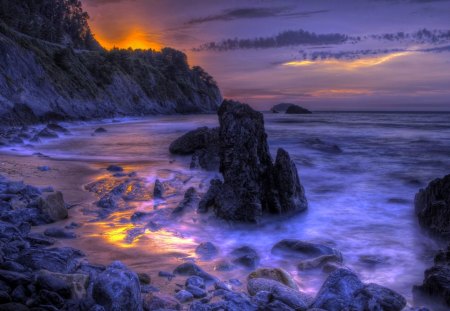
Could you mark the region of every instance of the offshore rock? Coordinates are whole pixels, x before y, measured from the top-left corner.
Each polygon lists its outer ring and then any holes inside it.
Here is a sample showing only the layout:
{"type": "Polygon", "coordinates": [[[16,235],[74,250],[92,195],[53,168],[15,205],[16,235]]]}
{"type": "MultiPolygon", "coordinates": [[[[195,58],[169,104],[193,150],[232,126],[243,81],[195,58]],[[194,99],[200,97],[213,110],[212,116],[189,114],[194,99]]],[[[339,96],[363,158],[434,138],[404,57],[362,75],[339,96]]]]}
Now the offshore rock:
{"type": "Polygon", "coordinates": [[[199,204],[199,212],[206,212],[212,206],[217,216],[229,220],[249,222],[258,222],[264,213],[283,213],[304,211],[307,207],[307,203],[303,188],[300,183],[295,165],[290,159],[288,154],[283,150],[278,151],[277,160],[274,166],[270,153],[264,126],[263,115],[244,104],[237,102],[225,100],[219,109],[218,113],[220,125],[219,130],[219,143],[220,171],[223,176],[223,184],[219,181],[214,181],[205,197],[199,204]]]}
{"type": "Polygon", "coordinates": [[[445,238],[450,238],[450,174],[442,178],[431,181],[425,189],[421,189],[415,196],[415,211],[419,221],[420,225],[433,234],[445,238]]]}

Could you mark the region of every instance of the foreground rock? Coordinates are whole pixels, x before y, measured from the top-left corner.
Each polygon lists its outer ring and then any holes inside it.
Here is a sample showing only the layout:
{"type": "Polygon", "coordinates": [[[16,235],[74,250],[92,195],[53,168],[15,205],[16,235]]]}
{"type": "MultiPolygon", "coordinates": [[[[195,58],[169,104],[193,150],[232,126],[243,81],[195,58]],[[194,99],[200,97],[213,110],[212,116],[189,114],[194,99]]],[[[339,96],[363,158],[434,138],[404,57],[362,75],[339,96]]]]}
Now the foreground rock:
{"type": "Polygon", "coordinates": [[[294,104],[288,103],[283,103],[275,105],[271,108],[271,112],[276,113],[282,113],[301,114],[310,114],[312,113],[308,110],[304,108],[294,104]]]}
{"type": "Polygon", "coordinates": [[[402,310],[406,305],[406,301],[402,296],[387,288],[374,284],[363,284],[355,274],[349,270],[345,269],[339,269],[331,273],[321,288],[314,301],[312,307],[331,311],[346,310],[375,310],[398,311],[402,310]]]}
{"type": "Polygon", "coordinates": [[[303,187],[300,183],[295,165],[291,160],[288,153],[281,149],[277,153],[277,160],[274,166],[269,150],[264,125],[263,115],[255,111],[247,105],[232,101],[224,100],[218,112],[220,125],[219,132],[220,168],[224,181],[214,181],[208,192],[199,204],[199,212],[206,212],[211,206],[217,216],[225,219],[249,222],[258,222],[264,213],[282,213],[303,211],[308,207],[303,187]]]}
{"type": "Polygon", "coordinates": [[[279,268],[261,268],[254,271],[248,275],[247,279],[248,281],[252,279],[259,278],[268,279],[276,281],[283,284],[284,285],[296,290],[299,288],[289,273],[283,269],[279,268]]]}
{"type": "Polygon", "coordinates": [[[428,269],[424,273],[425,277],[422,285],[414,288],[416,294],[437,302],[442,302],[450,308],[450,243],[446,250],[439,251],[435,257],[434,262],[434,266],[428,269]]]}
{"type": "Polygon", "coordinates": [[[440,179],[436,179],[429,183],[425,189],[421,189],[415,196],[415,211],[419,221],[420,225],[433,234],[445,238],[450,238],[450,174],[440,179]]]}

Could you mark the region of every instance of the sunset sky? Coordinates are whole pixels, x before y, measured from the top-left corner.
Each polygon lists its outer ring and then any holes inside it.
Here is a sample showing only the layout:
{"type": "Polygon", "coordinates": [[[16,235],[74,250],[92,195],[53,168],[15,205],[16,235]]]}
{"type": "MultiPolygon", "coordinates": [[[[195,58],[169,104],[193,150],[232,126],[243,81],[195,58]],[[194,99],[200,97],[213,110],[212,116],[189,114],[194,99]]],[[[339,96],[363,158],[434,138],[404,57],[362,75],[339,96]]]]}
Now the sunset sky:
{"type": "Polygon", "coordinates": [[[299,0],[226,0],[82,0],[85,9],[91,17],[90,25],[100,43],[107,48],[117,47],[150,48],[157,49],[168,46],[184,51],[188,56],[190,64],[203,66],[217,81],[225,97],[244,101],[259,109],[266,109],[276,103],[291,102],[315,110],[450,110],[450,1],[442,0],[328,0],[303,1],[299,0]]]}

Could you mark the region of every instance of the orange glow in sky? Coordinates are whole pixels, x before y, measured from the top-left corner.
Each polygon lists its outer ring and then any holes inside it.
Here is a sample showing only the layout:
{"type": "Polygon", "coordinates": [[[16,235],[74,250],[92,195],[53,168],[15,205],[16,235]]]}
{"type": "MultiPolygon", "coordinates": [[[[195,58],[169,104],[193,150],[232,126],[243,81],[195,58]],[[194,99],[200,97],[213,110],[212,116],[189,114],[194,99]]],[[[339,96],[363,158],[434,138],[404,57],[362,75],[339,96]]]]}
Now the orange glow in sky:
{"type": "Polygon", "coordinates": [[[96,40],[105,48],[109,50],[115,47],[127,49],[127,48],[138,49],[147,49],[160,50],[162,46],[155,37],[137,27],[127,30],[123,35],[112,38],[106,35],[103,35],[101,31],[98,29],[93,28],[95,35],[96,40]]]}
{"type": "Polygon", "coordinates": [[[398,52],[378,57],[373,57],[354,60],[327,60],[309,61],[311,60],[293,61],[283,63],[284,66],[297,67],[309,66],[314,65],[327,65],[336,66],[340,68],[349,70],[362,68],[367,67],[371,67],[383,64],[391,61],[398,58],[413,54],[415,52],[406,51],[408,52],[398,52]]]}

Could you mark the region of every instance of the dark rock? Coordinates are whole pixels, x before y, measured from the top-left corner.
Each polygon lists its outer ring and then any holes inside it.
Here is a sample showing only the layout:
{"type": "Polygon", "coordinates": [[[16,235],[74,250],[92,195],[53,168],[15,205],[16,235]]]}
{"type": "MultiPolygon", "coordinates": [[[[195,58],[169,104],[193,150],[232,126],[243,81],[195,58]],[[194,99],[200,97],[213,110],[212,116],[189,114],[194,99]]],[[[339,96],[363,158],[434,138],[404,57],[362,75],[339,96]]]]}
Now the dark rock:
{"type": "Polygon", "coordinates": [[[56,310],[60,310],[64,305],[64,300],[61,296],[54,292],[46,290],[41,290],[38,295],[36,303],[42,305],[46,305],[55,306],[56,310]]]}
{"type": "Polygon", "coordinates": [[[342,153],[342,150],[338,145],[325,142],[318,138],[311,138],[305,140],[304,143],[307,147],[326,153],[333,154],[338,154],[342,153]]]}
{"type": "MultiPolygon", "coordinates": [[[[305,260],[316,260],[317,266],[319,266],[327,262],[333,261],[338,262],[342,262],[342,254],[337,250],[327,246],[320,244],[312,243],[304,241],[292,239],[284,239],[274,245],[272,249],[272,253],[274,254],[291,256],[294,255],[296,259],[305,260]]],[[[314,267],[314,262],[311,261],[310,264],[304,264],[305,267],[314,267]]]]}
{"type": "Polygon", "coordinates": [[[80,258],[84,257],[84,254],[79,250],[68,247],[64,247],[60,248],[52,248],[48,249],[32,248],[27,249],[21,253],[17,259],[17,262],[33,270],[39,270],[43,269],[54,272],[65,273],[74,273],[78,267],[80,258]]]}
{"type": "Polygon", "coordinates": [[[71,292],[70,285],[59,278],[56,277],[49,273],[43,272],[39,273],[36,278],[35,285],[38,290],[43,289],[55,292],[62,297],[67,299],[71,297],[71,292]]]}
{"type": "Polygon", "coordinates": [[[77,237],[75,233],[67,231],[63,230],[65,229],[57,228],[49,228],[44,231],[44,234],[49,237],[64,239],[74,239],[77,237]]]}
{"type": "Polygon", "coordinates": [[[288,108],[294,104],[288,103],[281,103],[273,106],[270,111],[274,113],[285,113],[287,109],[288,108]]]}
{"type": "Polygon", "coordinates": [[[296,173],[294,175],[295,166],[284,151],[280,151],[279,162],[276,168],[274,167],[267,143],[267,136],[264,129],[264,122],[262,114],[255,111],[247,105],[225,100],[218,111],[220,126],[219,130],[220,162],[220,170],[224,179],[223,185],[219,181],[215,181],[199,205],[199,212],[206,212],[212,206],[217,216],[229,220],[252,222],[258,222],[262,216],[264,212],[273,213],[300,211],[305,209],[306,199],[298,199],[303,192],[296,173]],[[289,189],[284,189],[285,184],[276,184],[274,180],[286,182],[285,178],[292,178],[288,183],[289,189]],[[282,205],[289,202],[289,206],[282,205]],[[295,203],[302,204],[297,207],[295,203]]]}
{"type": "Polygon", "coordinates": [[[31,282],[31,278],[29,274],[16,272],[12,271],[2,270],[0,270],[0,281],[2,281],[9,285],[16,286],[24,284],[28,284],[31,282]]]}
{"type": "Polygon", "coordinates": [[[286,114],[309,114],[312,113],[308,110],[302,107],[295,105],[290,105],[286,110],[286,114]]]}
{"type": "Polygon", "coordinates": [[[450,238],[450,174],[440,179],[436,179],[429,183],[425,189],[421,189],[415,196],[415,211],[419,221],[420,225],[428,230],[432,233],[445,238],[450,238]]]}
{"type": "Polygon", "coordinates": [[[6,261],[0,264],[0,268],[1,270],[5,270],[17,272],[27,272],[27,269],[22,265],[16,262],[12,261],[6,261]]]}
{"type": "Polygon", "coordinates": [[[11,298],[7,292],[5,291],[0,291],[0,308],[1,310],[1,305],[4,304],[11,302],[11,298]]]}
{"type": "Polygon", "coordinates": [[[261,291],[256,292],[251,299],[252,301],[258,308],[263,309],[267,306],[272,299],[272,294],[268,291],[261,290],[261,291]]]}
{"type": "Polygon", "coordinates": [[[192,286],[204,289],[205,288],[205,284],[204,279],[198,276],[191,276],[186,280],[185,285],[186,287],[191,286],[192,286]]]}
{"type": "Polygon", "coordinates": [[[207,296],[207,292],[203,289],[199,287],[190,285],[186,287],[186,290],[192,294],[196,299],[202,298],[207,296]]]}
{"type": "Polygon", "coordinates": [[[120,166],[115,165],[111,165],[109,166],[108,166],[106,170],[112,172],[122,172],[123,170],[124,169],[120,166]]]}
{"type": "Polygon", "coordinates": [[[226,260],[222,260],[218,262],[217,262],[214,268],[214,270],[219,271],[230,271],[234,269],[235,267],[232,263],[226,260]]]}
{"type": "Polygon", "coordinates": [[[137,273],[138,278],[140,283],[143,284],[150,284],[151,282],[151,278],[149,274],[145,273],[137,273]]]}
{"type": "Polygon", "coordinates": [[[333,254],[329,254],[331,255],[324,255],[317,257],[300,261],[296,267],[300,270],[306,270],[310,269],[321,268],[325,266],[326,264],[333,263],[341,264],[342,262],[342,258],[333,254]]]}
{"type": "Polygon", "coordinates": [[[168,279],[169,281],[173,279],[175,276],[175,275],[169,272],[163,271],[159,271],[158,274],[159,277],[163,277],[168,279]]]}
{"type": "Polygon", "coordinates": [[[67,134],[71,132],[67,129],[58,124],[54,123],[51,123],[47,125],[47,129],[51,130],[52,131],[67,134]]]}
{"type": "Polygon", "coordinates": [[[261,268],[254,271],[248,275],[247,280],[253,279],[256,278],[260,278],[269,279],[282,283],[282,284],[294,289],[298,289],[297,285],[290,274],[286,271],[284,269],[278,268],[261,268]]]}
{"type": "MultiPolygon", "coordinates": [[[[178,301],[174,298],[170,296],[162,294],[158,294],[154,293],[153,294],[149,294],[144,297],[143,302],[144,311],[163,310],[180,310],[180,305],[178,301]]],[[[125,309],[128,310],[130,309],[125,309]]]]}
{"type": "Polygon", "coordinates": [[[164,185],[158,180],[160,179],[156,179],[155,182],[154,186],[153,197],[156,199],[161,199],[163,197],[164,191],[164,185]]]}
{"type": "Polygon", "coordinates": [[[260,278],[255,278],[248,281],[247,287],[249,294],[253,296],[262,291],[269,292],[274,299],[280,301],[288,306],[297,310],[307,310],[308,306],[310,305],[311,299],[310,297],[303,293],[293,289],[278,282],[273,280],[260,278]]]}
{"type": "Polygon", "coordinates": [[[439,251],[435,257],[434,262],[434,266],[426,270],[424,274],[425,277],[422,286],[414,286],[414,292],[418,293],[431,299],[435,301],[441,301],[450,307],[450,243],[446,250],[439,251]]]}
{"type": "Polygon", "coordinates": [[[3,311],[29,311],[30,309],[26,306],[22,304],[13,302],[11,303],[1,304],[0,306],[0,310],[3,311]]]}
{"type": "Polygon", "coordinates": [[[46,166],[38,166],[37,168],[38,170],[43,172],[48,171],[50,171],[50,167],[46,166]]]}
{"type": "Polygon", "coordinates": [[[350,310],[355,295],[363,289],[364,285],[354,273],[346,269],[338,269],[330,274],[322,286],[316,297],[312,307],[333,311],[344,310],[350,310]]]}
{"type": "Polygon", "coordinates": [[[177,293],[176,292],[175,298],[181,303],[185,303],[193,300],[194,297],[193,294],[186,290],[182,290],[177,293]]]}
{"type": "Polygon", "coordinates": [[[142,306],[141,295],[138,277],[135,273],[129,270],[120,262],[115,262],[104,271],[105,272],[100,273],[94,281],[92,292],[92,296],[96,302],[98,304],[109,310],[142,310],[142,306]]]}
{"type": "Polygon", "coordinates": [[[45,215],[52,221],[56,221],[64,219],[68,217],[68,213],[65,204],[62,193],[60,192],[55,192],[53,193],[44,193],[40,198],[38,202],[38,207],[41,212],[45,215]]]}
{"type": "Polygon", "coordinates": [[[406,305],[406,301],[404,297],[393,291],[387,288],[380,286],[376,284],[367,284],[360,290],[355,293],[352,304],[352,310],[374,310],[395,311],[399,311],[403,309],[406,305]]]}
{"type": "Polygon", "coordinates": [[[206,148],[212,143],[216,143],[218,140],[218,128],[209,129],[208,127],[202,127],[195,130],[189,132],[178,138],[172,142],[169,148],[170,152],[174,154],[178,154],[185,155],[194,153],[196,150],[206,148]]]}
{"type": "Polygon", "coordinates": [[[41,234],[35,233],[31,233],[33,234],[28,234],[28,236],[26,238],[27,242],[28,240],[32,246],[50,246],[54,244],[55,242],[55,240],[47,237],[41,234]]]}
{"type": "Polygon", "coordinates": [[[218,171],[220,166],[219,147],[218,142],[214,142],[216,143],[211,143],[208,147],[201,149],[196,150],[192,156],[190,167],[192,169],[198,169],[200,168],[209,171],[218,171]]]}
{"type": "Polygon", "coordinates": [[[290,158],[289,154],[283,149],[279,148],[277,154],[274,169],[274,176],[273,176],[275,185],[279,185],[278,189],[279,205],[280,210],[276,212],[281,213],[303,211],[307,209],[308,205],[306,198],[304,189],[300,182],[296,166],[290,158]]]}
{"type": "Polygon", "coordinates": [[[104,128],[102,127],[98,127],[100,128],[95,129],[94,133],[98,134],[99,133],[105,133],[108,131],[104,128]]]}
{"type": "Polygon", "coordinates": [[[2,221],[0,221],[0,238],[8,238],[6,239],[15,238],[21,238],[23,235],[23,233],[15,226],[9,223],[2,221]]]}
{"type": "Polygon", "coordinates": [[[215,203],[215,201],[222,189],[222,182],[218,179],[213,179],[210,181],[210,185],[208,190],[204,196],[202,198],[199,203],[198,210],[199,213],[204,213],[208,212],[209,207],[213,206],[215,203]]]}
{"type": "Polygon", "coordinates": [[[270,311],[291,311],[296,310],[290,307],[286,304],[278,300],[275,300],[271,302],[266,306],[265,310],[270,311]]]}
{"type": "Polygon", "coordinates": [[[174,209],[173,214],[180,214],[184,212],[187,209],[194,206],[199,200],[199,197],[195,188],[191,187],[185,192],[182,202],[180,202],[178,206],[174,209]]]}
{"type": "MultiPolygon", "coordinates": [[[[226,293],[223,297],[222,310],[228,310],[251,311],[255,311],[257,310],[257,306],[253,304],[250,298],[246,295],[242,293],[238,293],[232,292],[231,291],[226,293]]],[[[221,310],[220,307],[219,305],[219,310],[221,310]]]]}
{"type": "Polygon", "coordinates": [[[210,242],[206,242],[199,244],[195,250],[195,253],[202,259],[206,259],[206,260],[214,258],[218,253],[218,250],[216,246],[210,242]]]}
{"type": "Polygon", "coordinates": [[[45,128],[41,130],[35,137],[37,136],[39,138],[58,138],[58,134],[48,128],[45,128]]]}
{"type": "Polygon", "coordinates": [[[198,276],[204,280],[206,282],[214,282],[218,280],[213,276],[205,272],[205,271],[195,264],[191,262],[186,262],[176,267],[173,273],[176,275],[191,276],[198,276]]]}
{"type": "Polygon", "coordinates": [[[243,266],[247,268],[254,269],[259,264],[260,258],[258,254],[255,250],[248,246],[244,246],[236,249],[231,252],[231,256],[234,258],[233,261],[235,263],[243,266]]]}

